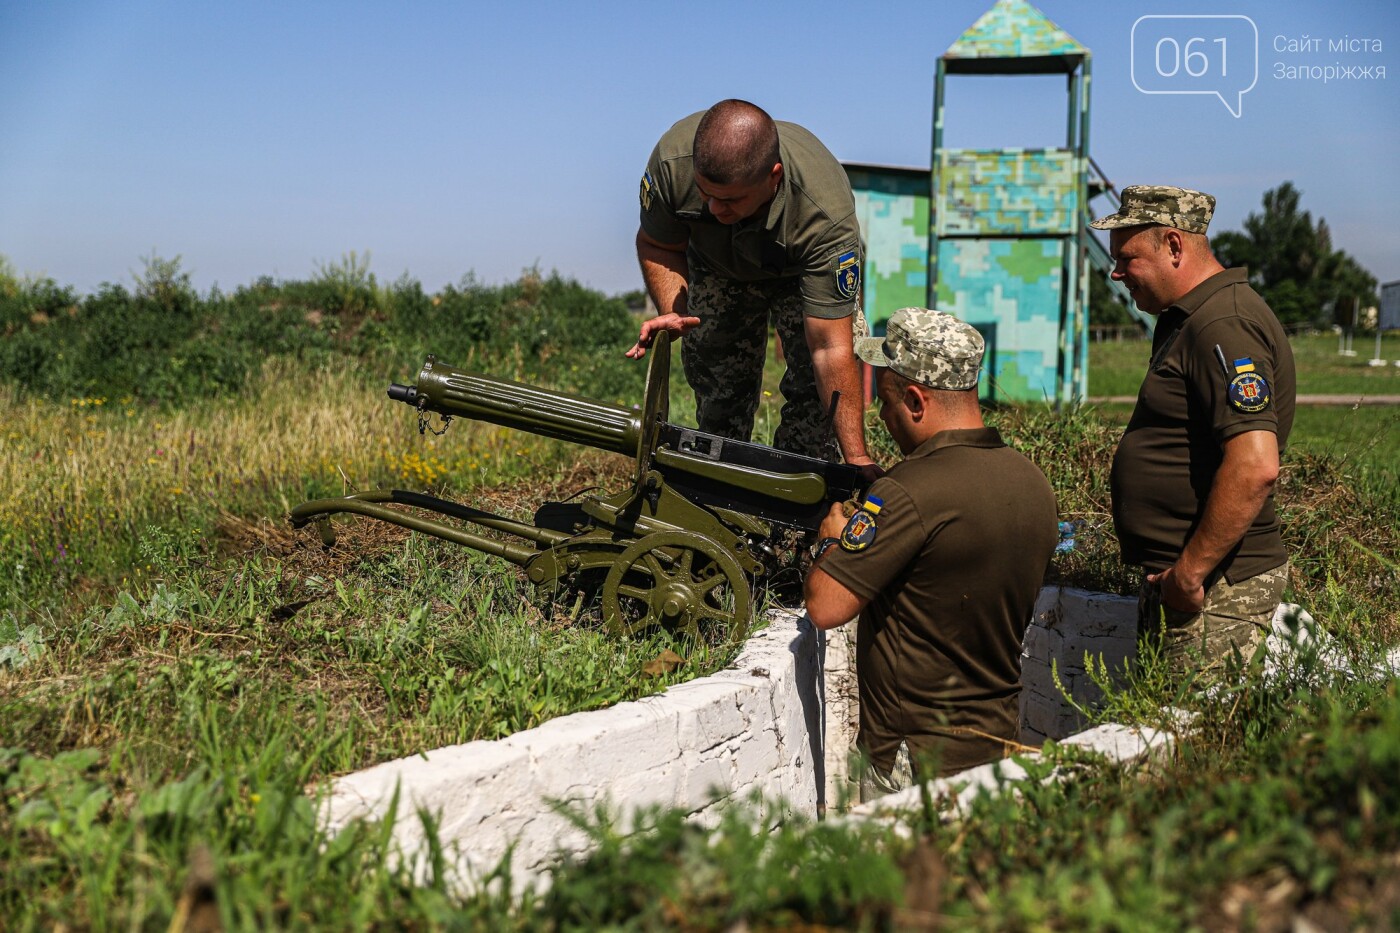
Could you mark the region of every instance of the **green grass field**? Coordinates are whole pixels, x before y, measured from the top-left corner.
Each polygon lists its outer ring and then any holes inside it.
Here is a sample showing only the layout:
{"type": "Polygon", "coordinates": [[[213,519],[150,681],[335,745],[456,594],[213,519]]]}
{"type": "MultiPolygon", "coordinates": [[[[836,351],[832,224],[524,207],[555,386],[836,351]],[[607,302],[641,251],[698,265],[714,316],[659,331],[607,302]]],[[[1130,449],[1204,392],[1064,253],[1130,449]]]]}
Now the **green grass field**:
{"type": "MultiPolygon", "coordinates": [[[[1149,676],[1127,686],[1103,715],[1149,721],[1164,704],[1195,711],[1204,726],[1154,771],[1129,778],[1094,763],[1067,762],[1082,779],[1032,790],[1023,800],[982,801],[961,826],[921,822],[904,838],[879,829],[809,824],[760,804],[707,833],[675,813],[652,814],[650,832],[630,836],[587,816],[600,854],[560,871],[549,894],[460,896],[430,863],[426,883],[392,858],[384,825],[364,825],[330,840],[316,826],[315,793],[341,772],[438,745],[504,735],[554,716],[641,696],[728,663],[725,653],[696,651],[679,670],[647,672],[668,639],[609,640],[580,603],[540,598],[512,567],[473,552],[355,520],[342,521],[342,547],[330,552],[284,524],[286,509],[302,499],[385,485],[431,490],[514,515],[585,486],[627,483],[628,463],[504,429],[459,422],[443,437],[416,433],[412,411],[383,402],[383,381],[404,378],[450,332],[458,341],[447,359],[525,381],[548,381],[625,403],[641,382],[610,350],[551,343],[582,306],[621,334],[631,327],[604,298],[532,275],[505,289],[466,286],[430,297],[405,285],[387,299],[368,287],[335,297],[344,319],[313,314],[273,286],[241,297],[247,332],[277,322],[286,351],[264,361],[229,338],[228,385],[176,404],[115,394],[55,395],[52,386],[105,377],[113,362],[89,373],[73,348],[97,346],[79,314],[12,309],[8,320],[32,350],[72,338],[48,355],[27,352],[35,382],[0,394],[0,661],[0,929],[177,929],[206,902],[225,929],[676,929],[917,926],[921,901],[952,927],[974,929],[1100,929],[1259,924],[1281,904],[1343,927],[1397,904],[1386,884],[1400,846],[1400,705],[1394,685],[1321,680],[1198,696],[1165,696],[1149,676]],[[469,330],[501,318],[519,329],[499,346],[480,347],[469,330]]],[[[1400,637],[1400,510],[1395,419],[1388,408],[1303,409],[1278,497],[1295,569],[1289,595],[1308,606],[1346,651],[1361,659],[1400,637]]],[[[1108,515],[1107,469],[1126,406],[1063,412],[1032,405],[988,416],[1050,476],[1064,517],[1084,522],[1077,549],[1056,559],[1051,579],[1097,590],[1130,592],[1135,573],[1119,563],[1108,515]]],[[[1147,344],[1096,345],[1091,380],[1136,388],[1147,344]]],[[[177,386],[192,358],[142,350],[170,315],[149,307],[149,320],[122,352],[177,386]]],[[[1327,358],[1325,342],[1302,342],[1299,365],[1333,387],[1390,377],[1327,358]]],[[[111,294],[84,312],[120,331],[128,307],[111,294]]],[[[771,371],[756,434],[770,437],[780,408],[771,371]]],[[[672,419],[689,424],[694,408],[674,370],[672,419]]],[[[867,432],[885,463],[896,455],[872,411],[867,432]]],[[[210,344],[190,317],[188,346],[210,344]]]]}
{"type": "MultiPolygon", "coordinates": [[[[1392,364],[1400,358],[1400,332],[1385,333],[1382,342],[1382,358],[1388,362],[1383,368],[1368,365],[1375,348],[1374,336],[1358,336],[1353,345],[1358,355],[1350,357],[1338,355],[1338,338],[1334,335],[1299,335],[1291,339],[1298,371],[1298,391],[1300,395],[1317,394],[1400,395],[1400,368],[1392,364]]],[[[1150,355],[1150,342],[1145,340],[1091,342],[1089,358],[1089,393],[1091,397],[1136,395],[1150,355]]]]}
{"type": "MultiPolygon", "coordinates": [[[[1289,447],[1294,453],[1307,452],[1331,456],[1354,481],[1400,486],[1400,406],[1352,405],[1301,405],[1297,408],[1289,447]]],[[[1374,339],[1358,339],[1356,345],[1366,350],[1355,357],[1338,356],[1335,335],[1293,337],[1299,394],[1400,395],[1400,366],[1372,367],[1366,363],[1374,349],[1374,339]]],[[[1135,396],[1145,371],[1150,345],[1147,341],[1097,342],[1090,345],[1089,396],[1135,396]]],[[[1125,423],[1132,408],[1130,404],[1099,403],[1092,406],[1115,423],[1125,423]]],[[[1385,334],[1382,352],[1391,359],[1400,359],[1400,333],[1385,334]]]]}

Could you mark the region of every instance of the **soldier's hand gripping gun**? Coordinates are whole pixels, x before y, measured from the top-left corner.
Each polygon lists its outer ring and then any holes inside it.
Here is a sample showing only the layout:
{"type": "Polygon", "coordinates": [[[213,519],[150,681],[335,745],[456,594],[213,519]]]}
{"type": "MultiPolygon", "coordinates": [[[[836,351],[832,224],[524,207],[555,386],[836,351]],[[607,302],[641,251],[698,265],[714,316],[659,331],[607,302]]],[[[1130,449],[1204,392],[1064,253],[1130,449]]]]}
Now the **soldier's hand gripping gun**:
{"type": "Polygon", "coordinates": [[[780,566],[785,533],[816,530],[832,502],[849,499],[864,486],[857,468],[704,433],[668,422],[670,336],[663,332],[655,336],[642,406],[628,408],[454,369],[429,357],[413,385],[391,384],[388,397],[418,409],[422,429],[428,413],[474,419],[628,456],[635,461],[635,479],[629,490],[544,503],[528,524],[424,494],[398,490],[381,490],[304,503],[291,511],[294,527],[316,522],[327,545],[335,540],[327,517],[338,512],[358,513],[489,553],[522,567],[532,583],[552,587],[577,574],[602,574],[602,609],[607,626],[619,634],[659,625],[712,641],[739,640],[747,634],[752,608],[752,583],[780,566]],[[523,540],[509,541],[398,509],[390,504],[409,506],[523,540]]]}

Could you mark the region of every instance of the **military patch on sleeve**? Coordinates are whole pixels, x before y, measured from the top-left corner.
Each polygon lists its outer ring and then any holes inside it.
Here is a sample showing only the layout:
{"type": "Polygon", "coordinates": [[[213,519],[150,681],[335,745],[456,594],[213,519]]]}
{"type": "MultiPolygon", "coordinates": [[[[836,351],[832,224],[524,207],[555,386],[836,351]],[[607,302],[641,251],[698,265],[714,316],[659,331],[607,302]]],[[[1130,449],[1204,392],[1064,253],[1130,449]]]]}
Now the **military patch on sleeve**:
{"type": "Polygon", "coordinates": [[[640,183],[640,187],[639,198],[641,206],[644,211],[649,211],[655,192],[655,185],[648,171],[643,173],[640,183]]]}
{"type": "Polygon", "coordinates": [[[856,250],[841,254],[837,259],[835,273],[835,284],[838,295],[844,299],[850,299],[856,296],[860,281],[860,270],[856,250]]]}
{"type": "Polygon", "coordinates": [[[1256,368],[1251,358],[1247,357],[1233,360],[1234,374],[1229,383],[1228,390],[1228,401],[1232,408],[1245,413],[1256,413],[1264,410],[1270,405],[1271,397],[1269,386],[1265,378],[1256,372],[1256,368]]]}
{"type": "Polygon", "coordinates": [[[1270,388],[1266,380],[1257,373],[1251,371],[1238,373],[1230,382],[1228,393],[1229,404],[1237,410],[1246,413],[1256,413],[1267,409],[1271,402],[1270,388]]]}
{"type": "Polygon", "coordinates": [[[839,539],[840,545],[843,550],[854,552],[862,551],[870,546],[875,539],[877,531],[874,516],[864,511],[857,511],[850,518],[846,524],[839,539]]]}
{"type": "Polygon", "coordinates": [[[875,516],[880,513],[883,503],[879,497],[868,496],[862,507],[850,516],[839,539],[840,546],[846,551],[857,552],[867,548],[874,542],[877,531],[875,516]]]}

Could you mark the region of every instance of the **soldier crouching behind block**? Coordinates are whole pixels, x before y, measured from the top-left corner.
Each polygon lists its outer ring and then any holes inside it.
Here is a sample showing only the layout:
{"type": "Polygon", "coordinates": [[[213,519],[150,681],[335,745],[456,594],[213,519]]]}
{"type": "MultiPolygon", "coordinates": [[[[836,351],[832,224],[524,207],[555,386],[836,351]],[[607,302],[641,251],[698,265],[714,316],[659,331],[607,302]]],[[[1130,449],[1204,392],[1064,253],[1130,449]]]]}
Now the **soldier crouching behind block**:
{"type": "Polygon", "coordinates": [[[976,387],[985,344],[976,330],[945,312],[904,308],[889,318],[886,337],[857,340],[856,354],[877,369],[881,417],[905,458],[871,486],[863,507],[848,519],[836,504],[821,526],[816,561],[804,584],[808,615],[817,627],[829,630],[859,615],[856,650],[860,705],[858,747],[870,763],[862,782],[863,799],[903,789],[935,759],[941,776],[1001,758],[1017,745],[1021,644],[1058,537],[1055,495],[1042,472],[983,422],[976,387]]]}

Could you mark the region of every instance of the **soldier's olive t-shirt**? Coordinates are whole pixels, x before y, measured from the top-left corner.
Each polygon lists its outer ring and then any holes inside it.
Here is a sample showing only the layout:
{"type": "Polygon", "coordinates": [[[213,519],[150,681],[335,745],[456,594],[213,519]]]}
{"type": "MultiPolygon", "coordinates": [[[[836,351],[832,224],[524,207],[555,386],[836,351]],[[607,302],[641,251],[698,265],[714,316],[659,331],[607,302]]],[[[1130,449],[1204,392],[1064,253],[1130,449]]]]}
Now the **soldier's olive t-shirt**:
{"type": "Polygon", "coordinates": [[[1026,629],[1058,536],[1055,496],[1043,473],[1020,453],[1006,446],[994,428],[938,432],[872,485],[868,494],[882,498],[874,541],[863,551],[829,548],[819,567],[855,594],[870,601],[858,620],[857,660],[860,689],[860,746],[881,769],[890,769],[902,738],[916,757],[936,750],[944,774],[1004,757],[1003,739],[1017,741],[1021,649],[1026,629]]]}
{"type": "MultiPolygon", "coordinates": [[[[1223,453],[1222,442],[1247,431],[1266,430],[1276,434],[1282,452],[1293,423],[1296,387],[1294,360],[1286,334],[1267,304],[1248,284],[1245,269],[1226,269],[1208,279],[1158,316],[1151,359],[1133,414],[1116,451],[1111,476],[1114,522],[1124,561],[1157,573],[1175,562],[1200,520],[1223,453]]],[[[1232,585],[1283,564],[1286,559],[1272,494],[1237,547],[1227,555],[1218,570],[1232,585]]]]}
{"type": "Polygon", "coordinates": [[[863,259],[853,194],[844,168],[813,134],[797,124],[777,121],[783,177],[773,200],[755,215],[736,224],[722,224],[709,213],[694,182],[692,147],[701,111],[678,122],[665,133],[652,152],[640,185],[641,228],[658,243],[685,243],[713,273],[742,283],[794,278],[799,283],[805,315],[834,319],[851,315],[855,308],[863,259]]]}

